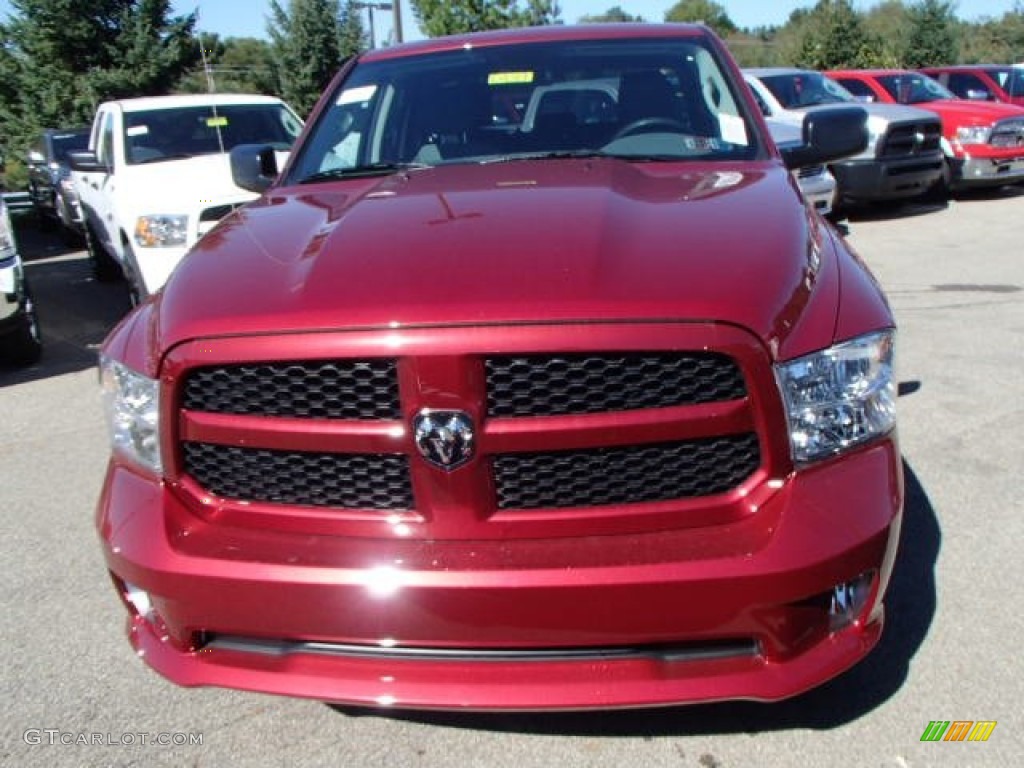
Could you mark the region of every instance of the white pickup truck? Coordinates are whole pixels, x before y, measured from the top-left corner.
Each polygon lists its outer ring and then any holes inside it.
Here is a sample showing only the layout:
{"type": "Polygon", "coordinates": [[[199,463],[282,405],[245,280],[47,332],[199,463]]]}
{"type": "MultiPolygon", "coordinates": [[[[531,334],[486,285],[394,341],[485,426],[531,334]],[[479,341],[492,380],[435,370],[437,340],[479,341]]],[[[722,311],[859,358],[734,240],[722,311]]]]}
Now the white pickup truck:
{"type": "Polygon", "coordinates": [[[95,276],[102,281],[126,277],[134,302],[158,290],[190,247],[228,213],[256,196],[234,185],[229,165],[229,151],[239,144],[270,144],[279,154],[279,164],[302,129],[302,120],[282,101],[272,97],[253,95],[202,94],[129,99],[100,104],[91,129],[89,150],[72,153],[70,160],[84,212],[86,241],[95,276]]]}

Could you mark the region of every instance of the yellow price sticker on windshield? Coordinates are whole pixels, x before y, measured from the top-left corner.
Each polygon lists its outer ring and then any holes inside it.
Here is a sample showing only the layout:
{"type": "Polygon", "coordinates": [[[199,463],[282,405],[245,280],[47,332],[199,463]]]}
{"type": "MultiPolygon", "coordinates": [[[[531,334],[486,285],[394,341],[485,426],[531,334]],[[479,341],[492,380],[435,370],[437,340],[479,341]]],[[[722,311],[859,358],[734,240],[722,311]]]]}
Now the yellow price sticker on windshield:
{"type": "Polygon", "coordinates": [[[533,71],[524,71],[522,72],[501,72],[491,73],[488,78],[488,85],[525,84],[533,83],[535,75],[533,71]]]}
{"type": "Polygon", "coordinates": [[[211,128],[218,127],[226,127],[228,124],[228,118],[221,116],[214,117],[210,117],[206,119],[206,125],[211,128]]]}

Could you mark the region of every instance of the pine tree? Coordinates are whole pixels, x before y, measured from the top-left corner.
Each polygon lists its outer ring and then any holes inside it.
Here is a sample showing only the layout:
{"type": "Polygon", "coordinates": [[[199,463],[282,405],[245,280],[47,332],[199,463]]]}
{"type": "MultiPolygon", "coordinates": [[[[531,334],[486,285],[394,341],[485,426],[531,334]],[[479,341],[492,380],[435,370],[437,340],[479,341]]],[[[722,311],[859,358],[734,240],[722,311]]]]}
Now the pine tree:
{"type": "Polygon", "coordinates": [[[913,68],[935,65],[953,64],[959,61],[959,49],[953,3],[939,0],[924,0],[909,7],[907,13],[911,25],[902,56],[904,65],[913,68]]]}
{"type": "Polygon", "coordinates": [[[723,38],[738,31],[738,29],[722,5],[712,0],[680,0],[666,12],[665,17],[666,22],[672,22],[703,23],[712,29],[718,35],[723,38]]]}
{"type": "Polygon", "coordinates": [[[275,73],[279,91],[285,100],[302,115],[308,114],[339,67],[341,60],[339,10],[338,0],[289,0],[287,10],[276,0],[271,0],[267,30],[271,40],[275,73]]]}
{"type": "Polygon", "coordinates": [[[412,0],[414,14],[422,31],[429,37],[435,37],[493,29],[552,24],[559,22],[560,10],[556,0],[529,0],[522,9],[518,0],[412,0]]]}
{"type": "Polygon", "coordinates": [[[186,71],[195,64],[199,52],[193,36],[195,16],[171,17],[169,0],[92,0],[87,4],[75,0],[11,0],[12,11],[7,23],[0,27],[3,48],[0,57],[0,139],[8,161],[20,155],[42,129],[89,124],[98,103],[109,98],[164,94],[173,90],[186,71]]]}
{"type": "Polygon", "coordinates": [[[861,16],[853,8],[849,0],[819,0],[809,18],[803,19],[804,31],[796,58],[796,64],[801,67],[821,70],[841,68],[866,68],[882,65],[885,61],[882,41],[868,32],[861,16]]]}
{"type": "Polygon", "coordinates": [[[367,49],[368,45],[367,34],[362,22],[361,16],[354,0],[347,0],[340,8],[339,23],[340,32],[339,45],[340,56],[344,59],[357,55],[367,49]]]}

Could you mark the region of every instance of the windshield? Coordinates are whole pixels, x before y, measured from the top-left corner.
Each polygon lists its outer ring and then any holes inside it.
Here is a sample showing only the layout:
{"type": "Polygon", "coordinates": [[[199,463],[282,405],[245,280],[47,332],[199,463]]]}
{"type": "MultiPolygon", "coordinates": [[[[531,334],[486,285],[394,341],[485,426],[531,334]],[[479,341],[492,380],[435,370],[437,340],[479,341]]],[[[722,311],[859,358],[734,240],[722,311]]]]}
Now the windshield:
{"type": "Polygon", "coordinates": [[[79,132],[73,132],[53,134],[51,138],[54,157],[55,161],[66,164],[68,163],[68,152],[87,149],[89,141],[89,131],[81,131],[79,132]]]}
{"type": "Polygon", "coordinates": [[[290,181],[311,181],[367,170],[460,163],[481,163],[541,157],[596,154],[646,160],[742,159],[757,153],[756,134],[729,77],[723,70],[715,54],[697,37],[684,39],[606,40],[477,47],[359,64],[332,97],[292,166],[290,181]]]}
{"type": "Polygon", "coordinates": [[[986,69],[987,74],[1011,97],[1019,97],[1024,96],[1024,68],[1012,67],[998,67],[986,69]]]}
{"type": "Polygon", "coordinates": [[[785,109],[797,109],[826,104],[848,103],[856,101],[855,97],[839,84],[816,72],[801,72],[789,74],[763,76],[759,79],[785,109]]]}
{"type": "Polygon", "coordinates": [[[236,145],[248,143],[268,144],[279,150],[289,151],[302,128],[302,123],[290,110],[279,103],[250,104],[207,105],[125,113],[124,131],[126,162],[132,165],[229,151],[236,145]]]}
{"type": "Polygon", "coordinates": [[[884,75],[877,78],[879,82],[895,101],[905,104],[913,104],[929,102],[944,99],[957,99],[956,95],[934,80],[924,75],[908,72],[895,75],[884,75]]]}

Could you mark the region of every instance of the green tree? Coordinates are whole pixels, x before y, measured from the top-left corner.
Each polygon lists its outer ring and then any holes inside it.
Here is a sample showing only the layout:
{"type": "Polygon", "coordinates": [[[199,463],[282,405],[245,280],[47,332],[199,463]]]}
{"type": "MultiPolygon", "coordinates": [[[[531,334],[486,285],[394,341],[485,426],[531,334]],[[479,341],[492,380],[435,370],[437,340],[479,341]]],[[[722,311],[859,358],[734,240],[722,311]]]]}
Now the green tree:
{"type": "Polygon", "coordinates": [[[518,0],[411,0],[414,13],[420,28],[428,37],[435,37],[494,29],[552,24],[559,22],[560,9],[556,0],[528,0],[524,8],[518,0]]]}
{"type": "Polygon", "coordinates": [[[354,0],[346,0],[340,9],[339,20],[339,50],[341,58],[345,59],[357,55],[368,48],[368,37],[362,22],[362,18],[354,0]]]}
{"type": "Polygon", "coordinates": [[[644,21],[643,17],[637,15],[635,16],[624,11],[621,7],[616,5],[601,14],[590,14],[579,17],[578,23],[617,23],[640,22],[644,21]]]}
{"type": "Polygon", "coordinates": [[[274,69],[277,80],[277,91],[302,115],[308,114],[330,80],[337,71],[340,63],[340,12],[338,0],[289,0],[287,10],[276,0],[271,0],[267,29],[271,42],[274,69]]]}
{"type": "Polygon", "coordinates": [[[12,12],[5,25],[0,26],[3,50],[0,56],[0,140],[8,160],[21,154],[42,128],[88,124],[98,102],[111,98],[165,94],[172,91],[198,58],[198,47],[193,36],[195,16],[171,17],[169,0],[93,0],[87,4],[71,0],[11,0],[12,12]]]}
{"type": "Polygon", "coordinates": [[[179,90],[190,93],[210,91],[211,81],[214,90],[223,93],[257,93],[269,95],[278,95],[270,44],[265,40],[254,38],[228,38],[221,40],[216,34],[202,33],[201,42],[205,57],[205,68],[202,63],[185,78],[179,86],[179,90]]]}
{"type": "Polygon", "coordinates": [[[712,0],[680,0],[665,13],[665,22],[702,22],[713,30],[721,37],[726,37],[738,31],[738,29],[722,5],[712,0]]]}
{"type": "Polygon", "coordinates": [[[964,63],[1024,62],[1024,2],[1017,2],[1012,10],[1007,12],[999,19],[986,19],[974,25],[960,25],[961,59],[964,63]]]}
{"type": "Polygon", "coordinates": [[[944,2],[940,0],[923,0],[909,7],[907,14],[910,26],[902,57],[904,66],[915,68],[932,65],[954,64],[959,60],[959,49],[957,31],[957,25],[952,2],[944,2]]]}
{"type": "Polygon", "coordinates": [[[821,70],[836,68],[860,68],[881,66],[886,63],[881,40],[868,32],[862,16],[854,10],[849,0],[819,0],[810,15],[801,19],[803,30],[795,60],[797,66],[821,70]]]}

